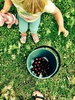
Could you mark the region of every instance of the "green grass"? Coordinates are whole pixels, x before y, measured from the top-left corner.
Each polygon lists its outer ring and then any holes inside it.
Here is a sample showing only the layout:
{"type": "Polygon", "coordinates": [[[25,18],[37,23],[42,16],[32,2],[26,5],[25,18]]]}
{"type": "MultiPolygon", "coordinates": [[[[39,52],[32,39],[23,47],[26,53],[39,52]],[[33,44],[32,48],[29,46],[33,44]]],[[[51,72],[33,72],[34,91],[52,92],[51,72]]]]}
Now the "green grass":
{"type": "MultiPolygon", "coordinates": [[[[75,95],[75,34],[75,15],[74,6],[75,8],[74,0],[55,0],[54,2],[60,9],[63,14],[65,25],[66,29],[68,29],[69,33],[68,37],[64,38],[62,33],[59,37],[57,34],[58,30],[57,24],[55,21],[53,16],[49,14],[46,13],[42,15],[42,17],[40,25],[38,32],[39,34],[40,42],[36,44],[34,44],[30,36],[30,32],[28,32],[27,43],[25,44],[21,44],[19,40],[20,36],[19,38],[18,26],[14,25],[9,29],[8,30],[5,24],[3,27],[0,27],[0,91],[6,86],[8,86],[10,82],[13,82],[13,86],[11,87],[14,89],[10,91],[12,91],[14,90],[16,96],[18,100],[32,100],[31,95],[33,91],[38,90],[42,92],[47,99],[48,100],[73,100],[73,98],[75,95]],[[30,75],[30,74],[27,69],[26,65],[26,61],[29,54],[32,51],[37,47],[42,45],[46,45],[54,47],[59,53],[61,58],[61,66],[58,72],[54,77],[47,79],[43,80],[37,79],[30,75]]],[[[2,94],[0,94],[0,100],[4,100],[2,98],[2,94]]],[[[15,13],[14,12],[14,9],[12,7],[11,12],[15,13]]]]}

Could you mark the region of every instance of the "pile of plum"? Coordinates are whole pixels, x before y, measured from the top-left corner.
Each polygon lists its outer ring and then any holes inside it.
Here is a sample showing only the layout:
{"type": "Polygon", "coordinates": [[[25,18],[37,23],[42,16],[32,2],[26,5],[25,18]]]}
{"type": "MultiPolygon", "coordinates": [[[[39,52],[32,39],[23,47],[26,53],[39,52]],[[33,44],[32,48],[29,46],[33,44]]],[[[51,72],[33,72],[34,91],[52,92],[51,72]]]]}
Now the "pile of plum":
{"type": "Polygon", "coordinates": [[[50,75],[50,63],[46,57],[38,57],[36,58],[35,58],[32,64],[32,69],[31,67],[32,74],[33,72],[36,76],[41,77],[46,77],[50,75]]]}

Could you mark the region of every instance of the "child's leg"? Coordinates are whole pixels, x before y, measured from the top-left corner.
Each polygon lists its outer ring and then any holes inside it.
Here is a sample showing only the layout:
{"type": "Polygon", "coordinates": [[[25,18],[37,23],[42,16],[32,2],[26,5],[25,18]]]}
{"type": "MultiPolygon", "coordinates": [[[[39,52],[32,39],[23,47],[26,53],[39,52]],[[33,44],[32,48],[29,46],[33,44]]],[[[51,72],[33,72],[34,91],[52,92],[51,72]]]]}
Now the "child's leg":
{"type": "Polygon", "coordinates": [[[21,35],[20,41],[22,42],[20,43],[25,43],[26,41],[26,36],[27,36],[26,32],[28,29],[28,22],[27,22],[24,20],[18,15],[19,27],[19,31],[21,32],[20,36],[21,35]]]}
{"type": "Polygon", "coordinates": [[[41,17],[40,19],[39,17],[36,21],[30,23],[29,26],[32,36],[33,40],[35,43],[39,42],[39,39],[37,33],[40,22],[41,17]]]}

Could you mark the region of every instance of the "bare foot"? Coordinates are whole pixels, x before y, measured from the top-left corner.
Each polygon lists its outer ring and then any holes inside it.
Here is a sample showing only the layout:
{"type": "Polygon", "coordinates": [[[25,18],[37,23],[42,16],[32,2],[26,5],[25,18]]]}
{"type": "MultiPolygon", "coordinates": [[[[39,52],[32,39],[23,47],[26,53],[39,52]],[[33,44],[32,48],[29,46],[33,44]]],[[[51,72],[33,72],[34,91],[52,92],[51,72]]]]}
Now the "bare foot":
{"type": "Polygon", "coordinates": [[[20,41],[22,41],[20,42],[24,44],[25,42],[26,44],[26,39],[27,35],[25,32],[20,34],[21,36],[20,41]]]}
{"type": "Polygon", "coordinates": [[[39,42],[38,34],[32,34],[33,41],[36,43],[39,42]]]}

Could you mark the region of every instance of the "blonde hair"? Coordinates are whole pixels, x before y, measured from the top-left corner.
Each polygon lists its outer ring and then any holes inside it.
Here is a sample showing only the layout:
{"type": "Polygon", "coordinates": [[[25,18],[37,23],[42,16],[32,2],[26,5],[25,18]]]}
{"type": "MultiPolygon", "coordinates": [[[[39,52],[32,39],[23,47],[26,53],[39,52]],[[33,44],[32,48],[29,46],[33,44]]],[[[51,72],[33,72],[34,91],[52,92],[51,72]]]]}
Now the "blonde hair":
{"type": "Polygon", "coordinates": [[[23,7],[26,12],[34,14],[38,12],[42,12],[43,11],[45,6],[47,2],[47,0],[20,0],[18,1],[22,2],[23,7]]]}

